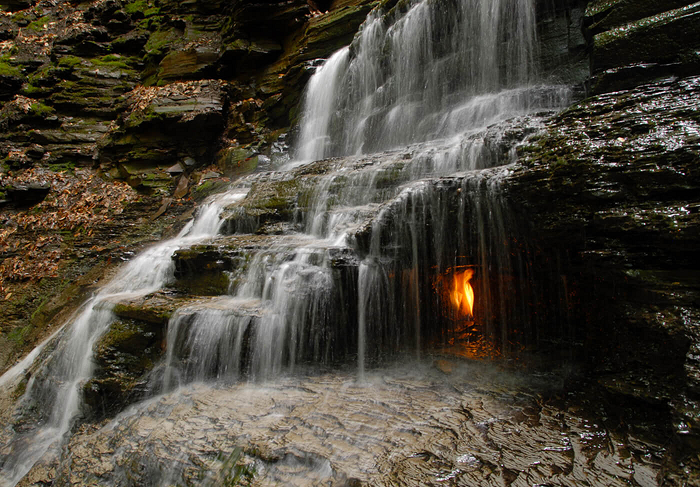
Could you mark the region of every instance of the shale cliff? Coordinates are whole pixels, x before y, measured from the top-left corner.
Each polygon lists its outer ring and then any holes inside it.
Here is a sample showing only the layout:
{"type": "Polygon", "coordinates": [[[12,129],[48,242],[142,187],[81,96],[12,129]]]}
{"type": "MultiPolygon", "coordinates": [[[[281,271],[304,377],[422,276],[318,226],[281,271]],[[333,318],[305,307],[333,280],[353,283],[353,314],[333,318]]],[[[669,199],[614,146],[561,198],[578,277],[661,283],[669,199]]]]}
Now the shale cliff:
{"type": "MultiPolygon", "coordinates": [[[[304,85],[323,58],[350,42],[373,7],[403,8],[397,0],[237,1],[100,0],[89,2],[5,1],[0,20],[0,371],[5,370],[56,327],[122,261],[147,244],[173,234],[190,218],[200,201],[241,176],[270,169],[290,158],[304,85]]],[[[572,87],[576,100],[517,148],[517,159],[503,183],[506,201],[526,229],[534,253],[549,267],[537,278],[555,278],[570,290],[567,300],[577,325],[564,345],[606,399],[617,407],[632,431],[654,429],[664,443],[663,485],[700,485],[700,270],[695,256],[700,238],[700,3],[678,0],[538,0],[539,66],[551,81],[572,87]]],[[[128,404],[137,380],[157,357],[169,315],[168,296],[156,296],[148,303],[114,308],[123,321],[100,341],[97,360],[103,373],[94,379],[87,403],[111,403],[101,414],[109,417],[128,404]],[[124,360],[130,364],[118,381],[110,375],[111,366],[124,370],[124,360]]],[[[220,292],[221,253],[205,247],[176,253],[179,289],[203,295],[220,292]]],[[[256,216],[271,225],[290,218],[301,193],[300,185],[326,166],[321,162],[308,171],[298,170],[300,183],[285,181],[250,199],[256,216]]]]}

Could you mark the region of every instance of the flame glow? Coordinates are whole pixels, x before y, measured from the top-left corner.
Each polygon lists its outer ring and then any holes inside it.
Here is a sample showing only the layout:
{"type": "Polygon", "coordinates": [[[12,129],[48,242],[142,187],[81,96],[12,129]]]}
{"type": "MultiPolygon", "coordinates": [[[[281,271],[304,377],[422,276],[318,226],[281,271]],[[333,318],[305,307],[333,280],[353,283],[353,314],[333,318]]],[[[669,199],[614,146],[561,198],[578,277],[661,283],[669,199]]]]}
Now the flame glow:
{"type": "Polygon", "coordinates": [[[469,281],[470,281],[474,273],[473,269],[466,269],[465,271],[454,274],[453,287],[450,297],[453,304],[462,314],[466,315],[473,316],[474,296],[474,291],[469,281]]]}

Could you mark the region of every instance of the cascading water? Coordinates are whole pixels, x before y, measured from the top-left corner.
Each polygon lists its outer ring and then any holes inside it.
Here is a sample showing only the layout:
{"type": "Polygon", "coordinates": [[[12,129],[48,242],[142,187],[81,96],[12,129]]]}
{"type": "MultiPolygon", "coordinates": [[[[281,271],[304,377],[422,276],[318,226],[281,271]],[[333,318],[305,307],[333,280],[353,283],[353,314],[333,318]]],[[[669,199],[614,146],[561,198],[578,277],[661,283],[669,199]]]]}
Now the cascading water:
{"type": "MultiPolygon", "coordinates": [[[[122,299],[151,293],[161,288],[172,278],[173,266],[171,256],[175,250],[216,234],[221,223],[219,216],[224,204],[232,202],[243,197],[245,193],[238,192],[223,195],[202,209],[198,217],[187,225],[174,239],[163,242],[145,251],[127,265],[105,286],[79,310],[73,319],[66,323],[53,340],[55,348],[32,376],[20,401],[18,411],[20,421],[32,420],[37,424],[16,435],[11,434],[12,440],[3,450],[0,466],[0,485],[14,485],[22,478],[38,459],[43,458],[51,450],[56,454],[64,436],[71,428],[80,412],[82,398],[81,385],[92,375],[92,356],[95,343],[114,320],[112,309],[115,303],[122,299]]],[[[19,373],[15,371],[12,376],[18,377],[19,373]]]]}
{"type": "MultiPolygon", "coordinates": [[[[444,304],[434,291],[437,277],[459,266],[475,267],[479,303],[474,315],[486,328],[515,319],[527,297],[497,275],[514,271],[523,263],[507,249],[517,225],[507,221],[497,192],[499,170],[486,169],[511,162],[513,145],[538,126],[537,117],[519,117],[536,110],[557,109],[566,102],[567,89],[542,85],[536,75],[536,42],[533,0],[417,0],[401,3],[389,12],[374,10],[353,44],[333,55],[308,83],[296,160],[275,173],[249,176],[240,183],[251,188],[249,196],[237,189],[214,200],[177,238],[151,248],[129,264],[71,320],[28,385],[19,412],[44,404],[59,404],[53,408],[38,408],[37,425],[24,434],[9,433],[11,439],[2,451],[2,485],[15,485],[46,451],[56,450],[81,410],[80,384],[92,375],[92,347],[113,321],[112,305],[118,301],[155,292],[173,279],[173,253],[198,241],[219,250],[236,238],[245,243],[235,256],[242,262],[233,272],[230,295],[183,306],[169,319],[166,356],[151,378],[153,395],[198,380],[270,379],[293,370],[299,364],[337,363],[355,357],[362,378],[366,366],[386,354],[419,353],[429,342],[446,341],[450,332],[439,315],[444,304]],[[271,222],[246,212],[260,186],[294,188],[298,209],[283,222],[271,222]],[[354,156],[343,159],[307,164],[331,156],[354,156]],[[395,150],[370,156],[359,155],[390,149],[395,150]]],[[[526,281],[527,270],[516,270],[526,281]]]]}
{"type": "Polygon", "coordinates": [[[296,159],[303,161],[316,160],[331,156],[375,152],[412,143],[457,135],[536,108],[559,106],[563,100],[550,87],[540,86],[536,74],[536,37],[534,3],[530,0],[485,1],[477,0],[451,2],[427,1],[402,3],[388,14],[376,9],[366,21],[356,42],[332,56],[311,81],[306,94],[301,138],[296,159]]]}

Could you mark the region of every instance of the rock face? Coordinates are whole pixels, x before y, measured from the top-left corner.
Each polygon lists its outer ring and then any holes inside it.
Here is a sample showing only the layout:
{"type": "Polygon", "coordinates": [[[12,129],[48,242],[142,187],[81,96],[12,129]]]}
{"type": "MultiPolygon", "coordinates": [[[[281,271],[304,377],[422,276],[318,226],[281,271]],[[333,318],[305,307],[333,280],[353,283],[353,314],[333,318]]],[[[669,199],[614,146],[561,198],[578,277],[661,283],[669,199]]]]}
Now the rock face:
{"type": "MultiPolygon", "coordinates": [[[[227,187],[230,180],[269,168],[274,158],[285,158],[287,134],[293,135],[302,89],[318,60],[351,41],[369,10],[379,4],[400,9],[403,3],[389,0],[183,2],[134,0],[69,3],[24,0],[7,2],[0,24],[0,154],[2,158],[0,204],[10,212],[3,222],[21,241],[10,241],[10,230],[0,229],[0,252],[8,266],[3,268],[0,370],[6,368],[21,350],[43,333],[33,328],[47,325],[72,294],[56,296],[69,284],[56,276],[60,258],[70,255],[69,279],[87,275],[78,285],[89,290],[99,275],[86,272],[120,258],[138,243],[168,233],[165,223],[145,224],[142,217],[167,215],[170,231],[183,223],[173,214],[191,215],[192,200],[227,187]],[[83,190],[88,201],[88,186],[45,184],[61,170],[77,168],[102,175],[114,187],[132,186],[115,211],[106,205],[104,226],[84,221],[56,232],[49,222],[31,220],[42,232],[17,224],[32,204],[43,212],[67,192],[83,190]],[[28,240],[34,241],[31,251],[57,252],[41,292],[26,292],[21,303],[9,281],[36,282],[16,262],[28,240]],[[36,167],[54,176],[37,179],[36,167]],[[120,246],[116,238],[124,233],[131,239],[120,246]],[[138,203],[136,190],[152,197],[138,203]]],[[[644,1],[619,0],[557,1],[538,1],[541,65],[551,80],[574,86],[581,100],[554,118],[516,150],[519,158],[503,183],[505,201],[515,213],[537,262],[549,266],[534,277],[556,276],[572,291],[561,299],[571,304],[577,328],[568,349],[595,384],[590,388],[619,413],[632,437],[636,427],[662,432],[653,477],[634,481],[698,485],[700,436],[700,272],[695,255],[700,235],[700,117],[696,106],[700,96],[700,4],[682,0],[644,1]]],[[[83,388],[92,419],[111,417],[143,394],[155,363],[162,358],[166,323],[183,301],[195,305],[227,290],[253,250],[270,245],[278,234],[298,230],[294,212],[308,210],[313,186],[338,161],[326,160],[297,171],[294,179],[252,179],[250,196],[226,214],[225,237],[175,253],[175,280],[171,289],[116,306],[117,321],[96,346],[96,374],[83,388]]],[[[357,272],[357,256],[332,255],[340,272],[357,272]]],[[[354,236],[359,254],[368,253],[370,228],[358,228],[354,236]]],[[[446,203],[457,199],[460,183],[446,179],[440,182],[446,203]]],[[[385,185],[400,185],[387,170],[385,185]]],[[[356,349],[355,343],[342,343],[344,354],[356,349]]],[[[73,443],[108,442],[82,437],[73,443]]],[[[506,144],[498,156],[503,158],[512,146],[506,144]]],[[[103,210],[94,204],[85,211],[103,210]]]]}
{"type": "Polygon", "coordinates": [[[626,90],[593,97],[571,107],[551,121],[545,130],[520,149],[521,158],[508,182],[509,196],[523,211],[544,247],[567,262],[565,267],[576,275],[589,307],[579,311],[588,314],[587,349],[598,380],[611,392],[673,409],[679,431],[694,444],[698,426],[697,397],[699,380],[697,354],[699,270],[693,253],[700,234],[700,180],[697,168],[700,161],[700,119],[692,108],[700,93],[700,78],[691,77],[678,80],[668,79],[626,90]],[[604,299],[607,306],[594,305],[604,299]]]}
{"type": "Polygon", "coordinates": [[[3,16],[3,55],[0,66],[0,99],[12,102],[18,96],[33,109],[21,116],[7,117],[2,128],[2,153],[23,153],[22,160],[8,160],[10,167],[18,169],[36,163],[98,165],[109,176],[126,180],[142,189],[167,189],[168,175],[161,166],[189,156],[200,165],[211,163],[219,147],[252,144],[253,150],[269,151],[267,143],[277,130],[289,128],[302,88],[308,76],[308,61],[327,56],[338,47],[349,42],[370,8],[378,2],[367,0],[347,1],[323,14],[312,14],[305,0],[277,2],[152,2],[136,0],[86,3],[75,6],[68,3],[11,4],[12,11],[3,16]],[[151,179],[145,180],[121,163],[123,158],[145,168],[151,179]],[[162,147],[181,144],[185,133],[202,146],[167,150],[162,147]],[[161,127],[156,136],[153,126],[161,127]]]}
{"type": "MultiPolygon", "coordinates": [[[[698,5],[687,2],[612,2],[589,2],[584,20],[585,32],[592,43],[590,91],[595,95],[570,107],[547,124],[546,128],[518,150],[520,158],[506,184],[511,202],[522,209],[541,247],[564,262],[563,266],[579,283],[587,329],[584,341],[593,376],[615,400],[668,411],[678,452],[697,449],[699,424],[698,307],[700,269],[693,254],[700,235],[698,172],[700,160],[700,120],[694,107],[700,94],[697,59],[698,5]]],[[[697,475],[688,473],[699,466],[693,462],[685,474],[670,466],[665,482],[696,482],[697,475]]]]}
{"type": "Polygon", "coordinates": [[[94,265],[118,262],[122,254],[114,248],[156,238],[182,224],[177,215],[191,211],[192,202],[223,188],[231,178],[265,167],[285,146],[283,135],[295,118],[301,92],[314,61],[350,41],[370,8],[378,2],[368,0],[337,2],[326,13],[312,12],[306,1],[169,2],[130,0],[79,2],[6,2],[0,17],[0,204],[7,216],[0,232],[0,312],[5,316],[0,336],[0,369],[5,369],[39,338],[36,330],[46,325],[42,309],[94,265]],[[46,208],[68,205],[70,193],[86,192],[86,205],[95,205],[98,194],[123,191],[122,180],[137,190],[116,202],[114,194],[101,194],[102,226],[54,214],[46,208]],[[51,272],[24,272],[15,261],[50,261],[51,272]],[[75,260],[65,257],[68,240],[84,240],[85,251],[75,260]],[[137,223],[124,240],[109,235],[114,227],[137,223]],[[57,272],[70,280],[57,286],[48,282],[57,272]],[[34,213],[47,214],[37,225],[34,213]],[[89,190],[82,178],[89,173],[89,190]]]}
{"type": "Polygon", "coordinates": [[[697,53],[700,42],[697,29],[700,5],[686,0],[672,0],[656,2],[601,1],[590,1],[583,21],[592,43],[591,66],[591,91],[597,93],[628,88],[652,79],[669,75],[684,76],[700,73],[700,60],[697,53]]]}

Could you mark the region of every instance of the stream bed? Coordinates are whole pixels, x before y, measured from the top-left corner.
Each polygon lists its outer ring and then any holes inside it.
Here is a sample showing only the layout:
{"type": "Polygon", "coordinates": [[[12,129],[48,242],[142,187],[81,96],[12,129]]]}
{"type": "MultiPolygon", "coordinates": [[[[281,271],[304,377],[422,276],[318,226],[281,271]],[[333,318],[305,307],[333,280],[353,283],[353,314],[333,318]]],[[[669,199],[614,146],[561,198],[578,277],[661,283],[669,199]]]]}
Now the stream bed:
{"type": "Polygon", "coordinates": [[[43,458],[28,474],[23,482],[51,482],[55,485],[222,485],[363,485],[502,485],[523,486],[544,485],[639,486],[655,485],[664,448],[655,441],[642,439],[632,428],[619,423],[593,394],[566,392],[561,374],[528,374],[505,370],[497,365],[441,357],[430,361],[408,363],[366,373],[364,382],[358,382],[355,370],[280,378],[264,384],[195,383],[133,406],[112,420],[99,425],[83,425],[62,450],[59,458],[43,458]]]}

